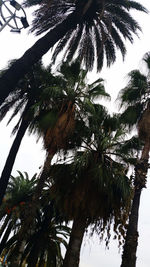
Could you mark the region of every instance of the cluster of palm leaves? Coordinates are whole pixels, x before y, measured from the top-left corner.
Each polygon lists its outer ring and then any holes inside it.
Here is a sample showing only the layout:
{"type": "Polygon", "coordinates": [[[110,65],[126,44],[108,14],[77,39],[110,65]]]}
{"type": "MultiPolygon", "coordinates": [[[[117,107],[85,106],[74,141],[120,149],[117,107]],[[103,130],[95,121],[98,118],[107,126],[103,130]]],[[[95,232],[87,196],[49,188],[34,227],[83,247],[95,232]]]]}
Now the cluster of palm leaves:
{"type": "MultiPolygon", "coordinates": [[[[16,115],[20,117],[12,132],[16,135],[1,175],[0,184],[0,220],[1,224],[0,237],[0,251],[4,264],[15,267],[22,266],[33,267],[37,266],[66,267],[79,267],[80,251],[85,231],[90,227],[99,234],[101,239],[106,232],[106,245],[110,242],[112,224],[115,235],[119,241],[119,245],[123,244],[125,239],[122,267],[127,267],[129,262],[131,267],[135,267],[137,242],[137,228],[139,201],[142,189],[146,183],[146,175],[148,168],[148,160],[150,147],[149,128],[149,78],[137,71],[130,72],[130,80],[126,88],[122,90],[119,96],[123,107],[124,102],[128,106],[121,115],[116,114],[110,115],[107,109],[100,104],[101,98],[110,98],[104,87],[104,81],[100,78],[92,83],[87,82],[88,71],[93,69],[95,62],[98,71],[102,69],[104,62],[109,66],[116,60],[116,50],[119,49],[124,59],[126,52],[124,38],[133,43],[133,35],[137,35],[141,28],[130,14],[130,10],[148,12],[143,6],[136,1],[116,0],[67,0],[35,1],[29,0],[24,2],[26,6],[38,5],[31,30],[37,34],[48,32],[36,42],[21,58],[10,63],[9,68],[1,72],[0,83],[0,121],[13,108],[9,123],[16,115]],[[27,174],[23,175],[20,171],[18,177],[10,176],[22,139],[27,131],[43,138],[43,146],[46,152],[46,158],[41,173],[29,179],[27,174]],[[56,61],[58,55],[62,54],[63,60],[55,72],[52,65],[44,67],[39,59],[56,44],[52,52],[52,64],[56,61]],[[139,137],[126,138],[127,129],[138,123],[139,137]],[[134,168],[134,175],[128,178],[128,171],[130,167],[134,168]],[[66,248],[66,253],[63,260],[61,249],[62,243],[66,248]],[[141,158],[135,157],[135,152],[140,151],[143,146],[141,158]],[[52,160],[56,154],[59,160],[52,164],[52,160]],[[66,224],[71,221],[73,222],[71,230],[66,224]],[[130,224],[127,229],[128,219],[130,224]]],[[[149,68],[149,53],[144,59],[149,68]]]]}
{"type": "Polygon", "coordinates": [[[65,225],[63,225],[59,216],[56,216],[56,210],[51,200],[45,201],[45,205],[41,204],[37,210],[36,216],[34,219],[34,229],[32,225],[29,230],[30,234],[27,239],[23,243],[23,250],[21,250],[20,243],[20,238],[19,238],[22,222],[26,220],[26,216],[29,216],[29,211],[31,203],[32,196],[35,189],[37,182],[37,178],[35,174],[30,180],[27,173],[24,175],[18,171],[19,176],[15,177],[11,176],[7,191],[1,209],[1,219],[0,217],[1,225],[1,243],[0,247],[2,258],[4,255],[3,262],[10,266],[24,266],[28,263],[28,266],[36,266],[37,263],[39,267],[45,264],[48,266],[60,266],[62,262],[61,245],[67,246],[67,241],[66,241],[70,231],[70,228],[65,225]]]}

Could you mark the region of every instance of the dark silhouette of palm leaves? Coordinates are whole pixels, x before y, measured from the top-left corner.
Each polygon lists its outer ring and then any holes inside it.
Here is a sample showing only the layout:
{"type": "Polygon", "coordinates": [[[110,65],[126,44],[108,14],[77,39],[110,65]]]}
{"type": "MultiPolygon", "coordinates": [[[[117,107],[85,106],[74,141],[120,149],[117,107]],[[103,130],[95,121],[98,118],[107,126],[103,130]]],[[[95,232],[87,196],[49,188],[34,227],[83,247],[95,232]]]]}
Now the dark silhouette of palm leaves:
{"type": "MultiPolygon", "coordinates": [[[[130,162],[131,153],[135,146],[135,143],[131,140],[124,141],[125,132],[119,128],[119,122],[117,117],[111,117],[101,105],[95,105],[95,110],[89,119],[89,126],[88,137],[83,139],[83,142],[81,146],[83,151],[77,151],[72,159],[72,164],[57,164],[51,167],[50,174],[50,179],[55,188],[56,185],[56,193],[58,201],[63,208],[64,212],[71,219],[80,214],[83,214],[87,219],[89,223],[95,223],[102,219],[101,227],[108,226],[111,220],[108,219],[116,217],[116,222],[117,220],[117,215],[121,217],[124,209],[128,209],[126,205],[127,204],[126,199],[130,196],[131,191],[129,178],[126,176],[129,164],[134,162],[134,156],[133,158],[133,162],[130,162]],[[102,205],[104,197],[106,205],[102,205]],[[120,203],[122,208],[116,206],[120,203]]],[[[115,227],[117,228],[117,222],[115,227]]]]}
{"type": "Polygon", "coordinates": [[[1,240],[0,245],[0,254],[1,254],[7,242],[10,238],[13,232],[14,235],[20,228],[21,224],[21,222],[22,218],[23,220],[25,210],[28,206],[31,199],[37,183],[36,175],[29,179],[29,175],[25,172],[24,174],[19,171],[18,172],[18,176],[14,177],[15,176],[11,176],[10,180],[5,197],[0,208],[0,222],[1,226],[0,235],[1,240]]]}
{"type": "Polygon", "coordinates": [[[110,229],[111,223],[114,224],[114,230],[118,237],[120,246],[121,244],[121,236],[124,237],[125,229],[124,227],[127,219],[130,205],[131,193],[131,185],[130,181],[126,175],[129,166],[124,162],[124,158],[128,159],[127,155],[132,146],[131,143],[126,152],[126,157],[118,147],[118,152],[116,155],[116,148],[124,136],[124,132],[117,129],[118,121],[117,123],[117,118],[111,118],[103,107],[99,105],[95,105],[95,113],[94,110],[86,122],[89,128],[89,136],[83,140],[82,150],[76,151],[71,163],[56,164],[52,166],[49,174],[52,185],[51,190],[59,206],[66,218],[66,220],[74,220],[67,252],[64,259],[63,267],[74,266],[78,266],[79,260],[80,249],[85,230],[91,224],[98,233],[102,239],[103,235],[106,230],[106,245],[108,245],[110,236],[110,229]],[[78,240],[76,248],[75,250],[74,248],[76,240],[78,240]]]}
{"type": "Polygon", "coordinates": [[[148,72],[144,74],[139,70],[135,70],[131,71],[128,75],[129,80],[127,86],[121,90],[118,96],[118,100],[120,101],[120,107],[123,107],[123,111],[121,115],[121,121],[130,127],[131,127],[137,124],[140,120],[145,109],[146,112],[150,98],[150,91],[149,70],[149,66],[150,68],[149,62],[150,54],[146,53],[143,58],[143,61],[147,64],[145,64],[147,69],[146,72],[148,72]]]}
{"type": "MultiPolygon", "coordinates": [[[[35,215],[34,221],[35,227],[30,227],[30,233],[27,240],[25,240],[23,249],[20,259],[22,261],[17,263],[21,265],[26,264],[28,266],[32,266],[38,264],[37,266],[42,266],[39,264],[44,263],[50,266],[59,266],[62,262],[63,258],[61,253],[61,249],[60,245],[67,247],[67,238],[71,229],[65,225],[61,225],[57,210],[57,217],[56,215],[56,211],[54,206],[50,199],[48,199],[43,193],[42,200],[37,208],[36,217],[35,215]]],[[[25,219],[27,214],[29,215],[30,203],[36,187],[37,181],[36,174],[31,179],[26,172],[23,175],[19,170],[17,178],[12,176],[8,186],[6,195],[1,206],[0,211],[1,230],[0,233],[1,238],[0,247],[0,254],[5,257],[5,258],[10,265],[13,266],[14,258],[18,256],[19,233],[21,226],[25,219]]]]}
{"type": "Polygon", "coordinates": [[[54,27],[59,23],[64,20],[65,17],[72,12],[79,11],[79,22],[76,27],[69,30],[57,44],[54,50],[52,58],[54,63],[61,51],[66,61],[69,61],[76,57],[86,66],[86,69],[91,70],[93,69],[95,58],[97,65],[97,70],[101,70],[105,56],[108,67],[116,60],[116,50],[119,49],[124,59],[126,52],[125,44],[123,39],[128,39],[132,44],[134,33],[136,36],[141,29],[137,22],[133,18],[130,14],[130,9],[147,12],[145,8],[140,4],[134,1],[118,0],[116,1],[112,0],[100,1],[96,0],[90,1],[75,1],[52,1],[50,5],[46,0],[42,2],[39,8],[35,13],[35,17],[33,21],[32,30],[38,35],[54,27]]]}

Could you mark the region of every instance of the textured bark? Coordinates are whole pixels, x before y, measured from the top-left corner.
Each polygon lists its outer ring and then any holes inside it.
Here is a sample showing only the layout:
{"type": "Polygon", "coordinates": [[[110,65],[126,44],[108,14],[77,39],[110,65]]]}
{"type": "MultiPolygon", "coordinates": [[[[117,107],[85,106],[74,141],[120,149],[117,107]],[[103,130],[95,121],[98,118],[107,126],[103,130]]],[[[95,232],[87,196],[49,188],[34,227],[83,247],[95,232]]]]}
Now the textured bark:
{"type": "Polygon", "coordinates": [[[6,191],[9,180],[11,173],[15,160],[16,156],[20,146],[22,139],[23,138],[26,131],[28,127],[29,123],[28,121],[24,120],[22,120],[21,124],[15,138],[9,153],[4,167],[1,175],[0,184],[0,206],[1,204],[6,191]]]}
{"type": "Polygon", "coordinates": [[[135,190],[132,206],[132,207],[129,219],[129,223],[126,236],[125,243],[123,250],[122,261],[121,267],[126,267],[130,266],[131,267],[135,267],[136,265],[136,252],[138,244],[138,223],[140,200],[141,193],[141,189],[139,189],[135,190]]]}
{"type": "Polygon", "coordinates": [[[25,52],[23,56],[19,59],[4,73],[0,79],[0,105],[2,104],[4,100],[9,94],[16,86],[19,80],[24,77],[24,76],[29,70],[31,66],[39,61],[45,53],[47,53],[50,48],[54,46],[55,43],[59,40],[70,30],[74,28],[77,24],[81,20],[82,16],[79,16],[79,12],[75,11],[67,17],[64,21],[48,32],[45,36],[41,38],[29,49],[25,52]]]}
{"type": "Polygon", "coordinates": [[[139,237],[138,230],[138,221],[139,215],[140,199],[142,190],[146,185],[146,177],[148,169],[148,161],[149,157],[150,145],[149,140],[147,143],[146,141],[143,149],[141,158],[135,168],[135,179],[134,184],[135,188],[133,200],[130,214],[129,218],[129,222],[125,240],[125,243],[123,249],[122,260],[121,267],[126,267],[130,266],[131,267],[135,267],[136,265],[136,254],[138,243],[138,235],[139,237]]]}
{"type": "Polygon", "coordinates": [[[74,220],[71,233],[69,242],[68,246],[64,260],[62,267],[78,267],[79,265],[80,255],[80,251],[84,234],[87,225],[86,224],[86,219],[81,217],[82,215],[80,217],[76,217],[74,220]]]}

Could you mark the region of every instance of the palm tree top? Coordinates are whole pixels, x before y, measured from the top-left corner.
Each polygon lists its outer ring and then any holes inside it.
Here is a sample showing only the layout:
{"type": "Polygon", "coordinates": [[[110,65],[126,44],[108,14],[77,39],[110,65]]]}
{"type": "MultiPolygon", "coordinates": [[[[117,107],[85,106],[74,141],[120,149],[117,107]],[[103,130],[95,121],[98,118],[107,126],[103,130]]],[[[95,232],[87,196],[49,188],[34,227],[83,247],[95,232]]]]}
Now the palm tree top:
{"type": "MultiPolygon", "coordinates": [[[[34,225],[31,226],[31,230],[30,234],[26,240],[23,249],[22,254],[21,261],[20,265],[33,264],[33,257],[36,263],[33,266],[41,266],[41,261],[48,265],[54,264],[54,267],[56,262],[61,266],[63,258],[60,245],[67,247],[67,238],[70,232],[70,228],[65,225],[61,225],[61,220],[59,214],[51,200],[46,198],[46,201],[44,193],[41,198],[44,199],[37,208],[37,213],[34,219],[34,225]],[[35,249],[36,251],[36,257],[35,254],[35,249]]],[[[34,216],[30,213],[31,205],[31,197],[33,196],[35,188],[37,181],[36,174],[31,178],[26,172],[22,173],[23,172],[18,171],[18,176],[16,177],[11,176],[11,180],[7,189],[6,197],[2,204],[0,211],[0,222],[1,226],[0,235],[1,239],[0,246],[0,251],[1,255],[4,255],[10,265],[13,265],[14,258],[17,254],[18,250],[19,238],[18,238],[20,231],[21,227],[25,220],[29,216],[34,216]],[[3,236],[5,237],[5,241],[3,243],[3,236]],[[6,233],[9,232],[6,237],[6,233]]]]}
{"type": "MultiPolygon", "coordinates": [[[[146,8],[136,1],[118,0],[89,0],[61,1],[53,0],[48,3],[45,1],[40,2],[40,6],[34,13],[35,17],[33,21],[31,31],[34,31],[38,35],[50,29],[55,27],[71,14],[76,13],[78,22],[75,27],[70,25],[70,29],[57,44],[52,53],[52,58],[54,63],[59,54],[63,51],[63,57],[67,62],[77,57],[88,70],[92,70],[96,61],[98,72],[102,67],[105,58],[108,67],[116,60],[116,51],[119,49],[124,59],[126,52],[126,48],[124,42],[126,39],[133,43],[133,36],[138,34],[141,29],[137,21],[131,16],[130,11],[133,10],[145,12],[148,12],[146,8]]],[[[36,2],[31,0],[27,0],[25,5],[31,5],[36,2]]]]}
{"type": "Polygon", "coordinates": [[[13,205],[17,204],[16,205],[21,202],[31,199],[31,198],[36,187],[37,181],[36,174],[31,178],[30,179],[27,172],[25,172],[23,173],[17,170],[18,174],[16,177],[12,176],[11,176],[6,193],[6,195],[4,199],[4,202],[7,202],[13,205]]]}
{"type": "Polygon", "coordinates": [[[134,126],[141,119],[143,112],[147,110],[149,105],[150,99],[150,54],[149,52],[144,55],[143,60],[145,67],[146,67],[145,72],[141,72],[140,70],[136,69],[137,70],[132,70],[128,75],[129,80],[125,88],[124,88],[119,92],[118,99],[117,99],[120,103],[120,107],[124,108],[123,109],[123,112],[121,116],[122,121],[130,126],[134,126]]]}
{"type": "MultiPolygon", "coordinates": [[[[44,145],[47,151],[49,151],[49,148],[55,144],[57,139],[58,141],[57,146],[58,150],[63,149],[73,144],[77,137],[77,132],[75,128],[82,124],[85,125],[85,122],[90,110],[94,108],[94,100],[97,98],[110,98],[109,94],[105,90],[103,82],[103,79],[100,78],[92,83],[88,84],[87,81],[87,70],[80,68],[80,64],[76,61],[70,64],[63,62],[61,66],[60,65],[54,77],[55,81],[54,87],[52,84],[45,89],[42,95],[45,97],[42,97],[38,104],[40,111],[31,125],[30,130],[38,130],[38,134],[44,137],[44,145]],[[66,133],[68,138],[64,141],[63,137],[67,138],[66,137],[66,133]],[[73,137],[72,135],[74,131],[76,132],[73,137]],[[51,102],[48,100],[52,98],[51,102]]],[[[78,140],[81,138],[79,136],[78,140]]]]}

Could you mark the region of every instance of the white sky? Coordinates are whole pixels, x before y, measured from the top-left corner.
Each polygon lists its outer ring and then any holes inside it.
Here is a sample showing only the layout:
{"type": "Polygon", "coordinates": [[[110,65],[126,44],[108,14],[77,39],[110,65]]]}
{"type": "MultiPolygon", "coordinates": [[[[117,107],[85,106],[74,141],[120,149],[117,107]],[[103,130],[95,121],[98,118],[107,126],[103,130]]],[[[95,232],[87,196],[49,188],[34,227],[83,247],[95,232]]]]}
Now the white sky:
{"type": "MultiPolygon", "coordinates": [[[[127,50],[128,52],[124,64],[118,52],[118,59],[114,65],[109,69],[104,69],[100,74],[96,74],[93,72],[89,76],[92,81],[100,76],[106,80],[106,90],[112,95],[112,103],[108,106],[113,110],[116,108],[113,102],[116,98],[119,90],[126,85],[126,76],[129,71],[141,67],[141,60],[144,54],[150,50],[150,35],[149,30],[150,26],[150,15],[140,14],[137,11],[136,18],[139,22],[143,30],[143,34],[140,34],[140,39],[136,38],[133,45],[127,43],[127,50]]],[[[93,237],[90,241],[87,237],[82,247],[80,267],[120,267],[121,256],[118,252],[117,243],[113,241],[110,244],[110,249],[105,251],[105,244],[103,243],[99,244],[99,241],[97,237],[93,237]]],[[[8,60],[20,57],[35,41],[36,39],[32,34],[28,35],[28,30],[23,30],[20,35],[11,33],[10,32],[9,28],[5,28],[0,34],[0,69],[6,66],[8,60]]],[[[40,142],[37,144],[34,137],[26,135],[23,141],[19,152],[16,161],[13,171],[14,176],[16,174],[16,170],[26,171],[31,175],[40,170],[38,168],[43,164],[45,151],[42,151],[42,146],[40,142]]],[[[150,257],[149,251],[150,229],[150,211],[149,207],[150,199],[150,183],[148,182],[147,190],[144,190],[142,196],[140,209],[139,232],[140,236],[139,239],[137,267],[149,267],[150,257]]],[[[0,134],[1,132],[0,145],[1,150],[0,159],[0,169],[2,170],[4,164],[10,147],[13,140],[10,136],[12,125],[11,125],[6,128],[7,119],[0,124],[0,134]]],[[[139,0],[142,4],[150,10],[150,0],[139,0]]],[[[26,10],[29,22],[31,21],[30,11],[26,10]]],[[[48,62],[49,58],[49,52],[44,58],[45,62],[48,62]]]]}

